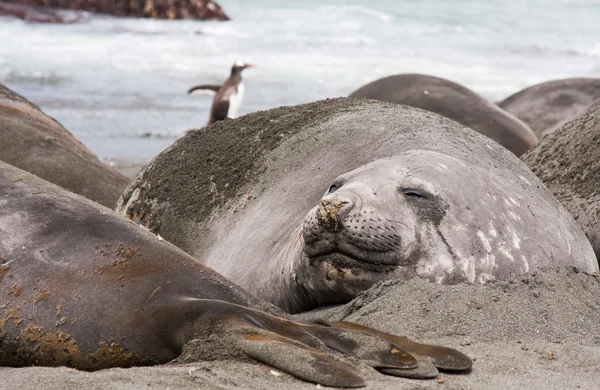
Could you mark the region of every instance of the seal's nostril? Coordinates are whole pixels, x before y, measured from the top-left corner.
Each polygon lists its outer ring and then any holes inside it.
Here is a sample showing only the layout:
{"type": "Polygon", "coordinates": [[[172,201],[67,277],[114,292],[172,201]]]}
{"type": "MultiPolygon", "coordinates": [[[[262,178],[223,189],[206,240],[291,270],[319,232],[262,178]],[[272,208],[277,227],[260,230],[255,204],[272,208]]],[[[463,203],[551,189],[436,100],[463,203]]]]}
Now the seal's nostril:
{"type": "Polygon", "coordinates": [[[342,200],[335,198],[331,199],[322,199],[320,202],[316,212],[316,216],[318,223],[327,229],[335,231],[342,227],[344,216],[347,212],[344,207],[351,202],[342,200]]]}

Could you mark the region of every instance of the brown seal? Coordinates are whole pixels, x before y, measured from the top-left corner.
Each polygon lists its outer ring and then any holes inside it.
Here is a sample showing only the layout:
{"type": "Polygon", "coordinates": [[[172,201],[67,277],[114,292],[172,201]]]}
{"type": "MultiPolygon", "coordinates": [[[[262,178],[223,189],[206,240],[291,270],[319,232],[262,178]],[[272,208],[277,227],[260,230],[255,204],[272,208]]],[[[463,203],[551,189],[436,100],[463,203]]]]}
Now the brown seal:
{"type": "Polygon", "coordinates": [[[40,109],[6,87],[0,85],[0,160],[36,175],[59,186],[88,198],[108,207],[113,207],[121,193],[129,181],[125,176],[103,162],[59,123],[43,113],[40,109]]]}
{"type": "Polygon", "coordinates": [[[600,103],[600,78],[569,78],[548,81],[528,87],[508,97],[497,105],[516,116],[528,124],[539,138],[556,130],[566,123],[582,114],[594,105],[600,103]]]}
{"type": "Polygon", "coordinates": [[[12,366],[42,365],[47,366],[65,365],[86,370],[166,363],[182,354],[179,361],[190,361],[194,356],[184,346],[193,339],[195,348],[201,343],[201,357],[214,359],[227,353],[232,358],[247,358],[257,360],[308,381],[337,387],[358,387],[364,384],[355,367],[336,358],[335,353],[351,356],[387,374],[406,376],[433,377],[438,368],[457,371],[468,370],[471,365],[470,359],[459,352],[450,349],[408,344],[404,339],[394,340],[392,335],[381,336],[377,331],[347,330],[342,327],[293,323],[279,309],[251,295],[172,245],[111,211],[84,198],[60,188],[0,161],[0,364],[12,366]]]}
{"type": "Polygon", "coordinates": [[[406,105],[431,111],[456,121],[494,140],[514,153],[519,156],[536,144],[538,140],[536,136],[526,124],[512,114],[503,110],[483,97],[463,86],[448,80],[432,76],[420,74],[399,74],[377,80],[363,86],[348,96],[358,98],[372,99],[406,105]]]}

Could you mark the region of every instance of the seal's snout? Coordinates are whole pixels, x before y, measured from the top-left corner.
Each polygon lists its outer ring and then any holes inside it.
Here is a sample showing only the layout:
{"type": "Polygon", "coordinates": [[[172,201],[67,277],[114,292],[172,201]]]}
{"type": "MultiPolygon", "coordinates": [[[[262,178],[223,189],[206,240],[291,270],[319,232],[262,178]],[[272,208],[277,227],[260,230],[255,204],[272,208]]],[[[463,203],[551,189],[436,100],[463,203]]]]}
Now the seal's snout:
{"type": "Polygon", "coordinates": [[[328,230],[336,231],[342,228],[344,219],[345,216],[352,207],[351,201],[342,200],[335,198],[330,199],[322,199],[317,208],[316,215],[318,223],[325,229],[328,230]]]}

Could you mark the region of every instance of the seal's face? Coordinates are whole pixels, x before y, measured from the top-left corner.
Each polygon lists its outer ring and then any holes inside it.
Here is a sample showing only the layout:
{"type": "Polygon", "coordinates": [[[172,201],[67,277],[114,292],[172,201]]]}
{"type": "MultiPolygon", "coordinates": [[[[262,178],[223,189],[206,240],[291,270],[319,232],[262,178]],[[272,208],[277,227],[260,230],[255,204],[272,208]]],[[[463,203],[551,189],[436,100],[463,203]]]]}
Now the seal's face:
{"type": "Polygon", "coordinates": [[[303,226],[304,259],[311,271],[313,281],[324,280],[328,290],[336,291],[336,296],[354,297],[358,291],[369,287],[378,280],[387,279],[390,273],[403,273],[411,276],[415,275],[415,267],[421,256],[421,234],[423,224],[438,225],[445,214],[447,205],[432,182],[426,180],[419,173],[425,166],[407,163],[400,158],[394,157],[375,161],[338,177],[331,185],[318,204],[306,214],[303,226]]]}

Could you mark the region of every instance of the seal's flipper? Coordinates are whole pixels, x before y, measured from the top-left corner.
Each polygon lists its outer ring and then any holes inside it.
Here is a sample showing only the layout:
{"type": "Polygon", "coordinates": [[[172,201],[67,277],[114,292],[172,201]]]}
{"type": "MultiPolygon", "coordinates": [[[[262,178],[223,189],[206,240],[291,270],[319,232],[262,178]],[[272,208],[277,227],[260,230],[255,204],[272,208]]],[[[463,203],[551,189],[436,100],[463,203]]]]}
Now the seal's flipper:
{"type": "Polygon", "coordinates": [[[414,379],[431,379],[436,377],[439,373],[428,357],[414,355],[400,348],[386,337],[382,337],[382,333],[364,326],[343,322],[339,328],[334,324],[314,325],[307,325],[311,332],[321,339],[326,345],[347,355],[356,357],[375,368],[383,374],[414,379]],[[373,347],[383,343],[391,347],[391,352],[396,360],[391,360],[380,352],[382,348],[377,351],[373,347]],[[346,349],[350,345],[350,350],[343,350],[338,343],[338,338],[344,342],[340,345],[346,349]],[[396,364],[397,367],[386,366],[385,363],[396,364]]]}
{"type": "Polygon", "coordinates": [[[249,333],[244,335],[239,345],[246,356],[309,382],[331,387],[356,388],[366,386],[364,381],[357,373],[357,368],[336,359],[329,355],[295,341],[268,331],[260,331],[256,333],[249,333]]]}
{"type": "Polygon", "coordinates": [[[440,346],[425,344],[414,342],[403,336],[397,336],[371,328],[353,323],[343,321],[339,322],[327,323],[327,325],[347,329],[369,333],[387,340],[396,346],[408,352],[414,356],[420,361],[420,357],[429,358],[434,366],[441,370],[456,372],[461,372],[470,370],[472,366],[472,360],[464,354],[454,349],[440,346]]]}
{"type": "Polygon", "coordinates": [[[402,350],[389,341],[376,335],[364,332],[312,324],[302,324],[275,317],[264,313],[255,311],[250,315],[243,316],[245,322],[261,329],[267,330],[277,335],[294,341],[323,352],[336,351],[348,356],[353,357],[374,368],[383,368],[406,369],[418,367],[416,359],[408,353],[402,350]]]}
{"type": "Polygon", "coordinates": [[[410,354],[394,345],[387,340],[377,336],[364,332],[325,326],[321,325],[303,325],[310,333],[314,335],[330,348],[346,355],[357,358],[375,368],[391,368],[400,370],[418,368],[418,361],[410,354]]]}
{"type": "Polygon", "coordinates": [[[428,360],[417,356],[418,367],[410,369],[405,369],[377,368],[382,373],[388,375],[414,379],[432,379],[436,378],[439,373],[437,368],[428,360]]]}

